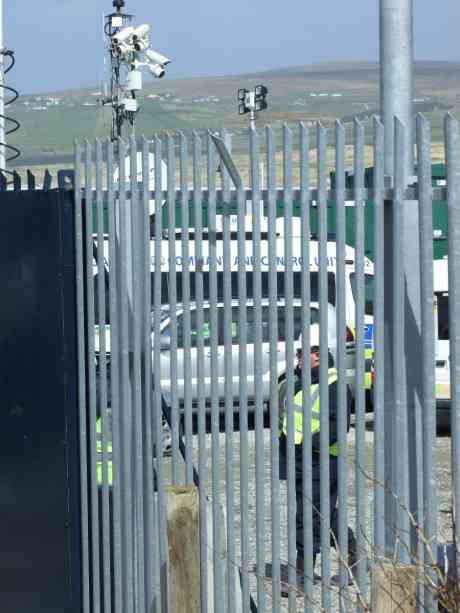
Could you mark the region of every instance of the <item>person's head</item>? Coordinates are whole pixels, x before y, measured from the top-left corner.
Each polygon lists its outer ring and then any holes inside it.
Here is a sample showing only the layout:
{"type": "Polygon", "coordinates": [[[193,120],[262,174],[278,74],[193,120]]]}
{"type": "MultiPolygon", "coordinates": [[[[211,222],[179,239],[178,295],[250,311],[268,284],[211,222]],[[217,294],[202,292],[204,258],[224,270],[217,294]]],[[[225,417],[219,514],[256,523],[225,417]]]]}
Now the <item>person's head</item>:
{"type": "MultiPolygon", "coordinates": [[[[310,369],[314,369],[319,367],[320,361],[320,351],[319,346],[313,345],[310,349],[310,369]]],[[[297,368],[302,370],[304,363],[304,358],[302,349],[298,348],[296,353],[297,361],[297,368]]],[[[332,355],[330,351],[328,351],[328,367],[332,368],[334,364],[334,360],[332,355]]]]}
{"type": "MultiPolygon", "coordinates": [[[[310,348],[310,368],[313,369],[319,367],[319,347],[315,345],[310,348]]],[[[303,352],[300,347],[297,351],[298,369],[302,369],[304,365],[304,359],[303,352]]]]}

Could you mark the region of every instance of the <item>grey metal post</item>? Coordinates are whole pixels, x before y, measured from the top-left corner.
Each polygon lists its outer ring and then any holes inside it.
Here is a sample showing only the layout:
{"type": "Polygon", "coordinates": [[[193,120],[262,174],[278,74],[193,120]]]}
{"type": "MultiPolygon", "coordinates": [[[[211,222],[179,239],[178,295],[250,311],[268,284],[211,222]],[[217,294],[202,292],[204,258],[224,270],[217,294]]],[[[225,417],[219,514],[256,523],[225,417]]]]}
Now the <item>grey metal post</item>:
{"type": "MultiPolygon", "coordinates": [[[[400,169],[398,181],[399,195],[393,202],[386,202],[384,209],[385,241],[384,267],[385,273],[385,335],[389,342],[385,344],[384,376],[385,434],[385,481],[389,487],[385,498],[386,534],[386,551],[392,554],[395,542],[394,527],[407,527],[407,512],[411,511],[416,516],[419,509],[420,483],[417,479],[416,468],[419,457],[422,377],[418,358],[421,354],[421,318],[419,262],[418,211],[414,203],[405,202],[403,193],[413,170],[413,0],[380,0],[381,115],[383,120],[385,145],[384,168],[386,175],[393,176],[396,169],[400,169]],[[395,299],[399,302],[404,318],[403,343],[397,330],[395,299]],[[409,470],[401,472],[401,462],[397,462],[397,447],[402,443],[408,448],[399,451],[404,453],[409,470]],[[400,356],[405,375],[398,383],[394,357],[400,356]],[[402,224],[394,224],[396,208],[403,207],[402,224]],[[394,261],[396,245],[403,245],[399,262],[394,261]],[[402,285],[394,286],[394,274],[401,274],[402,285]],[[415,436],[408,437],[408,428],[415,436]],[[403,292],[394,294],[395,287],[403,292]],[[402,510],[401,502],[409,508],[402,510]],[[398,144],[394,135],[399,134],[398,144]],[[393,270],[396,263],[400,269],[393,270]],[[395,502],[394,493],[400,502],[395,502]],[[396,353],[392,356],[392,346],[396,353]]],[[[400,558],[407,560],[407,553],[399,549],[400,558]]],[[[412,541],[411,550],[416,546],[412,541]]]]}
{"type": "Polygon", "coordinates": [[[413,0],[380,0],[380,91],[381,115],[384,124],[385,140],[385,175],[393,175],[394,139],[393,121],[396,116],[406,128],[407,132],[405,148],[405,176],[412,174],[413,164],[413,113],[412,109],[413,91],[413,0]]]}

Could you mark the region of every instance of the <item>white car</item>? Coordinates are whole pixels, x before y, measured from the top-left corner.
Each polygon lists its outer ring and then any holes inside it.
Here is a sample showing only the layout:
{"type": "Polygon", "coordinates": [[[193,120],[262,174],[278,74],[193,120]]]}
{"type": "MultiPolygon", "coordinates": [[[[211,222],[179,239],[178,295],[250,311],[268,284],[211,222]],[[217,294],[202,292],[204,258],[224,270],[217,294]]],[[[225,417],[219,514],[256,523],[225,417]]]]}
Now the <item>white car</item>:
{"type": "MultiPolygon", "coordinates": [[[[224,303],[216,304],[218,332],[218,347],[215,363],[211,358],[211,340],[210,331],[211,309],[207,302],[203,307],[204,328],[198,331],[196,304],[190,308],[191,329],[190,334],[190,372],[184,372],[184,343],[186,336],[184,325],[184,309],[177,309],[177,370],[171,374],[171,338],[172,330],[170,317],[163,320],[160,327],[161,331],[159,342],[160,347],[161,381],[162,392],[169,394],[172,392],[171,380],[175,381],[175,390],[180,404],[184,403],[186,379],[190,382],[192,404],[196,404],[198,400],[198,382],[197,363],[198,359],[197,340],[199,334],[203,335],[204,345],[204,395],[207,405],[211,400],[211,387],[217,375],[217,396],[221,405],[225,399],[224,303]],[[214,362],[216,370],[214,380],[212,376],[212,369],[214,362]]],[[[278,300],[276,305],[278,329],[277,358],[277,373],[270,373],[269,301],[265,299],[261,301],[262,321],[261,331],[262,339],[261,351],[262,373],[262,396],[264,402],[269,400],[271,377],[281,378],[286,370],[286,305],[284,300],[278,300]]],[[[249,403],[253,402],[255,395],[255,307],[253,301],[246,301],[247,335],[246,353],[247,357],[247,367],[245,378],[249,403]]],[[[240,352],[239,311],[238,301],[232,301],[231,312],[231,328],[232,400],[236,405],[240,396],[239,359],[240,352]]],[[[290,350],[294,356],[296,348],[300,346],[302,308],[300,300],[293,300],[293,319],[294,343],[290,350]]],[[[336,354],[336,312],[334,306],[328,304],[328,344],[332,353],[336,354]]],[[[310,325],[319,323],[319,303],[310,303],[310,325]]]]}

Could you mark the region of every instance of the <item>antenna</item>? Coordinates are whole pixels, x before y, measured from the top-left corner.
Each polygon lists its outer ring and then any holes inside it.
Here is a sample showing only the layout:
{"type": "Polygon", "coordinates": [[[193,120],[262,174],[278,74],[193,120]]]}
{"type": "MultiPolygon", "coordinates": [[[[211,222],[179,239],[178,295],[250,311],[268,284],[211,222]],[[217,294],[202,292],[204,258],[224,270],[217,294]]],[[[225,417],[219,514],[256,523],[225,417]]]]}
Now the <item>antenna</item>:
{"type": "Polygon", "coordinates": [[[6,137],[19,129],[20,125],[18,121],[5,115],[5,107],[13,103],[19,96],[18,92],[12,87],[5,85],[5,76],[13,67],[15,63],[14,52],[5,48],[4,43],[4,39],[3,22],[4,24],[3,0],[0,0],[0,173],[6,173],[10,175],[14,174],[6,169],[7,163],[17,158],[20,154],[19,149],[7,143],[6,137]],[[5,91],[9,97],[5,97],[5,91]]]}
{"type": "Polygon", "coordinates": [[[4,46],[3,23],[3,17],[4,13],[3,8],[3,0],[0,0],[0,168],[5,168],[6,164],[5,141],[5,130],[4,107],[4,58],[1,52],[4,46]]]}
{"type": "Polygon", "coordinates": [[[107,38],[107,50],[110,60],[110,77],[109,94],[102,99],[102,105],[112,105],[112,121],[111,136],[112,140],[116,140],[124,135],[124,126],[128,125],[134,134],[136,116],[139,110],[136,96],[138,92],[142,90],[142,75],[141,68],[146,67],[156,78],[162,78],[165,73],[165,67],[171,60],[150,48],[150,25],[144,24],[133,28],[133,16],[122,12],[125,0],[113,0],[113,5],[117,12],[105,16],[104,32],[107,38]]]}

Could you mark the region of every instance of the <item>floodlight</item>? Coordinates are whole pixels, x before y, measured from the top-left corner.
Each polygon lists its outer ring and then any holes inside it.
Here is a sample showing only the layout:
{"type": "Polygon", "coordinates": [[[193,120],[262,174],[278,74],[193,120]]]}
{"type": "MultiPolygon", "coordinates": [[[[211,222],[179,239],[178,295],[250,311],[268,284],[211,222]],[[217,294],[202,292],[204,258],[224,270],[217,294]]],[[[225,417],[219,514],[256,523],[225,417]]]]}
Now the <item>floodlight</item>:
{"type": "Polygon", "coordinates": [[[268,88],[263,85],[257,85],[254,90],[256,98],[263,97],[265,97],[268,93],[268,88]]]}
{"type": "Polygon", "coordinates": [[[146,50],[145,54],[149,61],[150,61],[155,64],[158,64],[162,66],[165,66],[171,62],[171,60],[152,49],[147,49],[149,50],[146,50]]]}
{"type": "Polygon", "coordinates": [[[125,4],[124,0],[113,0],[113,6],[117,11],[121,11],[121,10],[125,5],[125,4]]]}
{"type": "Polygon", "coordinates": [[[267,107],[266,97],[268,90],[264,85],[260,84],[251,90],[244,88],[239,88],[237,93],[238,103],[238,114],[243,115],[250,112],[250,123],[251,129],[255,129],[255,125],[256,113],[266,109],[267,107]]]}
{"type": "Polygon", "coordinates": [[[266,103],[265,99],[256,99],[254,107],[254,110],[257,112],[267,109],[267,101],[266,103]]]}

